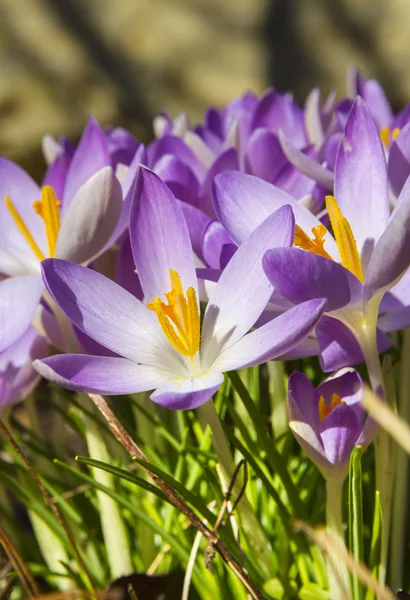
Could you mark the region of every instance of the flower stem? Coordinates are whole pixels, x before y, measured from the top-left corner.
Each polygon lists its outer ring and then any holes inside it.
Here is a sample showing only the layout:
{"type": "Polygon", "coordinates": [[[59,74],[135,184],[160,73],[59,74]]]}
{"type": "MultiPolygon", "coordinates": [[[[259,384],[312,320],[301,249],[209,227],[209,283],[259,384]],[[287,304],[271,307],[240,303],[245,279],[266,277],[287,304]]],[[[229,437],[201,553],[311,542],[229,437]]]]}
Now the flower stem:
{"type": "MultiPolygon", "coordinates": [[[[388,555],[390,522],[391,518],[392,494],[391,446],[388,433],[381,428],[376,438],[375,443],[376,487],[380,494],[380,502],[383,526],[381,536],[381,553],[379,573],[379,583],[384,586],[386,579],[387,563],[388,555]]],[[[386,397],[386,387],[382,370],[377,346],[376,333],[376,327],[374,327],[374,335],[368,336],[363,339],[361,344],[370,381],[373,391],[378,394],[382,394],[388,403],[390,399],[386,397]]]]}
{"type": "MultiPolygon", "coordinates": [[[[250,546],[253,552],[258,558],[258,562],[266,577],[272,577],[274,572],[274,566],[269,542],[246,496],[243,496],[237,506],[237,510],[245,533],[250,546]]],[[[227,487],[231,481],[235,470],[235,465],[224,430],[212,400],[211,400],[201,406],[198,410],[200,419],[204,427],[209,425],[212,435],[212,442],[219,461],[226,479],[227,487]]],[[[242,485],[240,481],[236,481],[233,488],[234,501],[241,491],[242,485]]]]}
{"type": "MultiPolygon", "coordinates": [[[[336,479],[330,478],[326,483],[326,520],[328,533],[335,540],[343,546],[345,545],[344,538],[342,512],[342,496],[344,479],[336,479]]],[[[330,597],[333,600],[346,600],[346,590],[350,590],[350,581],[349,572],[345,563],[337,556],[327,557],[330,597]]]]}
{"type": "MultiPolygon", "coordinates": [[[[391,563],[391,585],[393,589],[399,589],[403,584],[403,571],[406,529],[403,525],[406,521],[408,510],[408,493],[409,489],[408,480],[408,467],[409,465],[408,456],[402,448],[397,447],[397,466],[393,499],[392,524],[391,563]]],[[[402,349],[401,353],[400,376],[399,399],[399,408],[400,416],[408,423],[410,420],[410,370],[408,366],[408,358],[410,354],[410,327],[404,330],[402,349]]]]}
{"type": "MultiPolygon", "coordinates": [[[[112,578],[117,578],[132,573],[134,569],[132,563],[129,541],[125,525],[117,503],[111,497],[100,491],[96,491],[97,496],[104,540],[112,578]]],[[[104,441],[101,436],[101,432],[92,419],[86,418],[86,439],[90,456],[91,457],[106,463],[110,463],[110,458],[104,441]]],[[[100,469],[92,468],[93,477],[96,481],[114,491],[113,476],[109,473],[100,469]]]]}

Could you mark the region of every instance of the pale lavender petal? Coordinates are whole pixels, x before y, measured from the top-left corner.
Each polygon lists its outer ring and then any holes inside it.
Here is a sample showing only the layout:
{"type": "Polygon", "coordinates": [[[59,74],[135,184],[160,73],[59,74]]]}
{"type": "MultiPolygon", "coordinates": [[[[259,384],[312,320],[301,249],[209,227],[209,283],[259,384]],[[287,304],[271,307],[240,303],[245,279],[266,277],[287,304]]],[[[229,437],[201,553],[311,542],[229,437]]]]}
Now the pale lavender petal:
{"type": "MultiPolygon", "coordinates": [[[[316,334],[320,349],[320,364],[323,371],[328,372],[334,371],[348,366],[360,364],[364,362],[363,354],[360,345],[351,331],[339,320],[328,316],[323,316],[319,324],[316,329],[316,334]]],[[[383,352],[392,346],[391,340],[378,329],[377,335],[378,347],[379,353],[383,352]]]]}
{"type": "Polygon", "coordinates": [[[185,218],[189,233],[193,250],[198,257],[202,259],[203,237],[208,225],[214,221],[210,216],[198,208],[190,205],[184,202],[179,203],[185,218]]]}
{"type": "Polygon", "coordinates": [[[42,183],[43,186],[48,185],[52,187],[57,198],[62,199],[68,171],[71,160],[71,157],[63,154],[58,156],[48,168],[42,183]]]}
{"type": "Polygon", "coordinates": [[[345,370],[339,373],[333,375],[317,387],[317,398],[323,396],[327,405],[331,405],[332,398],[333,394],[337,394],[341,398],[342,402],[349,406],[353,410],[359,424],[362,425],[366,414],[361,402],[363,395],[363,381],[358,372],[352,369],[347,371],[345,370]]]}
{"type": "Polygon", "coordinates": [[[189,146],[179,137],[168,135],[153,141],[147,149],[148,164],[152,170],[163,155],[174,155],[189,166],[194,174],[198,181],[203,181],[206,173],[205,167],[189,146]]]}
{"type": "Polygon", "coordinates": [[[306,453],[309,458],[320,468],[324,471],[328,468],[328,462],[325,456],[323,445],[318,433],[317,429],[312,427],[310,423],[306,421],[300,410],[298,405],[290,392],[286,399],[286,407],[289,426],[293,434],[301,447],[306,453]]]}
{"type": "Polygon", "coordinates": [[[314,180],[325,188],[329,190],[333,189],[333,184],[334,178],[333,173],[319,163],[317,159],[311,157],[291,143],[284,135],[282,131],[279,131],[279,137],[280,143],[283,151],[290,163],[291,163],[304,174],[314,180]]]}
{"type": "Polygon", "coordinates": [[[294,304],[315,298],[327,298],[327,311],[332,311],[344,307],[357,305],[362,302],[363,290],[363,285],[351,272],[338,263],[318,255],[296,248],[276,248],[268,251],[263,258],[263,267],[268,278],[277,292],[294,304]]]}
{"type": "Polygon", "coordinates": [[[351,452],[356,444],[361,431],[361,426],[352,408],[343,404],[341,404],[332,410],[326,418],[322,421],[320,429],[320,437],[322,441],[326,457],[331,465],[344,465],[348,463],[351,452]]]}
{"type": "Polygon", "coordinates": [[[56,256],[79,263],[89,262],[101,252],[114,231],[120,215],[122,206],[122,193],[120,184],[111,167],[106,167],[93,175],[80,187],[76,193],[63,217],[56,248],[56,256]]]}
{"type": "Polygon", "coordinates": [[[410,174],[410,123],[408,123],[400,132],[397,138],[392,142],[389,154],[388,163],[388,172],[389,180],[393,193],[398,197],[406,181],[410,174]]]}
{"type": "Polygon", "coordinates": [[[266,219],[238,249],[223,272],[213,293],[208,303],[203,320],[201,340],[201,355],[204,361],[210,364],[223,349],[239,340],[254,324],[266,306],[272,293],[272,288],[264,273],[262,266],[262,258],[267,248],[291,244],[294,236],[294,220],[292,211],[289,206],[284,206],[266,219]]]}
{"type": "MultiPolygon", "coordinates": [[[[320,221],[297,201],[285,192],[269,183],[250,175],[234,172],[227,172],[216,177],[214,183],[214,204],[219,219],[235,243],[240,244],[270,215],[283,205],[291,205],[296,223],[309,235],[311,230],[319,225],[320,221]]],[[[325,248],[332,257],[339,258],[335,240],[328,232],[325,237],[325,248]]]]}
{"type": "MultiPolygon", "coordinates": [[[[311,196],[316,185],[316,182],[311,178],[305,175],[291,164],[289,161],[275,179],[273,183],[301,202],[302,197],[311,196]]],[[[313,147],[310,147],[304,150],[307,156],[312,156],[317,153],[313,147]]],[[[309,204],[306,208],[310,211],[309,204]]]]}
{"type": "Polygon", "coordinates": [[[198,206],[206,213],[214,217],[215,213],[212,197],[212,184],[215,177],[217,174],[230,170],[239,170],[239,162],[237,152],[234,148],[228,148],[217,157],[208,170],[201,186],[200,195],[198,206]]]}
{"type": "Polygon", "coordinates": [[[35,212],[32,206],[35,200],[39,199],[41,195],[40,189],[34,181],[16,164],[0,156],[0,221],[2,229],[0,239],[0,272],[9,275],[25,275],[31,273],[39,272],[38,259],[18,229],[5,204],[4,197],[9,196],[41,250],[47,255],[47,245],[43,220],[35,212]]]}
{"type": "Polygon", "coordinates": [[[16,277],[6,279],[0,282],[0,353],[19,339],[28,328],[32,320],[44,290],[44,286],[40,275],[38,276],[16,277]]]}
{"type": "Polygon", "coordinates": [[[151,366],[140,365],[133,361],[122,358],[76,354],[66,354],[53,356],[42,360],[35,360],[34,365],[35,369],[45,378],[68,389],[91,393],[114,395],[131,394],[154,389],[165,381],[165,377],[161,371],[151,366]]]}
{"type": "Polygon", "coordinates": [[[128,168],[124,179],[121,183],[123,201],[122,204],[121,212],[113,232],[105,245],[103,251],[108,250],[120,237],[129,227],[130,213],[130,208],[136,192],[136,179],[140,165],[146,163],[146,154],[144,145],[141,143],[131,163],[128,168]]]}
{"type": "Polygon", "coordinates": [[[56,259],[48,259],[42,263],[44,281],[51,295],[63,312],[78,328],[101,344],[117,354],[130,360],[148,365],[166,364],[166,361],[174,361],[176,370],[181,362],[172,350],[158,324],[155,314],[128,292],[99,273],[67,261],[56,259]]]}
{"type": "Polygon", "coordinates": [[[245,167],[247,172],[270,182],[274,180],[287,163],[287,159],[283,152],[280,144],[277,135],[264,128],[258,128],[252,134],[248,142],[245,157],[245,167]]]}
{"type": "Polygon", "coordinates": [[[393,118],[393,112],[382,87],[377,80],[366,80],[357,70],[354,75],[355,81],[355,93],[352,95],[360,95],[363,99],[368,107],[372,115],[379,130],[386,126],[390,126],[393,118]]]}
{"type": "Polygon", "coordinates": [[[33,327],[29,327],[26,331],[15,343],[0,354],[0,411],[8,406],[25,398],[34,388],[38,384],[40,377],[34,369],[32,365],[32,361],[47,355],[48,348],[45,340],[36,331],[33,327]]]}
{"type": "Polygon", "coordinates": [[[223,250],[227,245],[231,246],[233,242],[219,221],[212,221],[205,230],[202,243],[202,255],[205,262],[209,267],[217,269],[221,268],[221,259],[223,250]]]}
{"type": "Polygon", "coordinates": [[[403,307],[404,308],[388,312],[378,318],[378,326],[384,333],[388,333],[402,329],[410,326],[410,306],[403,307]]]}
{"type": "Polygon", "coordinates": [[[130,241],[128,235],[122,242],[118,253],[114,278],[117,283],[137,298],[142,301],[143,297],[143,293],[138,276],[136,272],[130,241]]]}
{"type": "Polygon", "coordinates": [[[302,358],[314,356],[318,355],[319,351],[319,346],[317,340],[313,337],[309,337],[288,352],[285,353],[278,356],[277,360],[287,361],[288,360],[296,360],[302,358]]]}
{"type": "Polygon", "coordinates": [[[375,126],[373,119],[362,99],[358,97],[349,116],[344,134],[340,143],[335,172],[335,197],[344,216],[349,222],[353,232],[364,267],[366,270],[374,246],[383,233],[389,220],[389,202],[386,163],[379,133],[375,126]]]}
{"type": "Polygon", "coordinates": [[[170,269],[176,270],[181,279],[183,289],[187,290],[191,286],[197,293],[197,281],[194,263],[194,258],[187,225],[181,209],[177,201],[167,186],[151,171],[145,168],[141,168],[138,176],[136,196],[131,207],[130,222],[130,233],[131,245],[137,270],[146,301],[151,301],[155,296],[164,297],[164,293],[170,292],[170,269]]]}
{"type": "Polygon", "coordinates": [[[307,141],[304,123],[304,111],[297,106],[290,94],[280,94],[274,91],[268,91],[260,101],[253,119],[252,128],[264,127],[274,132],[277,132],[282,129],[287,138],[299,147],[306,145],[307,141]]]}
{"type": "Polygon", "coordinates": [[[365,299],[367,300],[374,296],[380,296],[395,285],[408,269],[410,262],[410,177],[402,190],[391,218],[384,232],[377,243],[372,254],[365,280],[365,299]]]}
{"type": "Polygon", "coordinates": [[[67,176],[62,206],[63,215],[68,208],[77,191],[94,174],[101,169],[111,164],[108,149],[106,137],[104,133],[94,118],[90,117],[77,148],[72,159],[67,176]]]}
{"type": "Polygon", "coordinates": [[[167,185],[175,197],[191,204],[195,204],[197,200],[199,191],[199,184],[197,179],[188,165],[176,157],[171,155],[164,155],[155,166],[155,172],[167,185]]]}
{"type": "Polygon", "coordinates": [[[304,421],[310,425],[311,425],[314,431],[318,432],[320,424],[318,406],[318,396],[315,388],[312,383],[305,374],[294,370],[290,375],[288,383],[288,393],[289,397],[297,406],[304,421]]]}
{"type": "Polygon", "coordinates": [[[227,371],[254,365],[283,356],[304,341],[316,326],[324,312],[326,304],[325,300],[313,300],[308,302],[300,304],[279,316],[268,323],[246,335],[233,345],[226,348],[215,361],[212,368],[227,371]]]}
{"type": "Polygon", "coordinates": [[[224,378],[221,372],[214,371],[210,373],[193,377],[175,379],[160,386],[150,397],[154,402],[168,409],[181,410],[185,410],[194,409],[208,401],[219,388],[222,384],[224,378]]]}
{"type": "Polygon", "coordinates": [[[308,95],[305,104],[305,127],[309,143],[313,144],[315,147],[319,148],[322,146],[324,139],[324,133],[321,115],[320,98],[321,94],[319,88],[314,88],[308,95]]]}
{"type": "Polygon", "coordinates": [[[131,162],[140,145],[134,136],[127,130],[121,127],[116,127],[105,133],[109,156],[110,154],[111,165],[114,171],[115,171],[117,164],[123,164],[128,166],[131,162]]]}

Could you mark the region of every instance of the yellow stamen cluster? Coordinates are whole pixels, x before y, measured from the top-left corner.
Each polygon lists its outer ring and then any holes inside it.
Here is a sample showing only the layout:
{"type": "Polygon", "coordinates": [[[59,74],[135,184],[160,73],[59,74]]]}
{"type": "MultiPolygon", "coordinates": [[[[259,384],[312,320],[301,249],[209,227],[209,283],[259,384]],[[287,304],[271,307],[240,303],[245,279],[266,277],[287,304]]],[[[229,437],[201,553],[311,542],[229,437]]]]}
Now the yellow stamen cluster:
{"type": "Polygon", "coordinates": [[[324,396],[320,396],[318,407],[319,417],[321,423],[330,413],[335,407],[341,404],[346,404],[341,399],[341,398],[338,394],[334,393],[332,396],[330,405],[326,404],[324,396]]]}
{"type": "Polygon", "coordinates": [[[184,356],[193,358],[199,349],[200,341],[200,318],[195,290],[192,287],[188,288],[185,296],[182,286],[180,277],[176,270],[170,269],[171,292],[165,293],[167,304],[157,297],[147,305],[149,309],[154,311],[164,333],[171,344],[178,352],[184,356]]]}
{"type": "Polygon", "coordinates": [[[360,256],[357,247],[355,239],[350,225],[348,221],[342,214],[334,196],[326,196],[326,205],[341,259],[342,265],[349,270],[363,283],[364,281],[360,256]]]}
{"type": "MultiPolygon", "coordinates": [[[[56,197],[53,189],[49,186],[44,186],[41,191],[41,200],[36,200],[33,204],[33,209],[44,221],[49,252],[49,257],[54,257],[60,225],[59,207],[60,203],[56,197]]],[[[40,262],[46,258],[22,218],[11,199],[7,195],[4,200],[7,207],[17,227],[40,262]]]]}
{"type": "Polygon", "coordinates": [[[395,140],[399,134],[401,129],[397,128],[393,129],[393,131],[388,127],[386,126],[381,129],[379,133],[382,142],[385,147],[389,149],[391,142],[395,140]]]}
{"type": "Polygon", "coordinates": [[[325,242],[324,237],[327,232],[326,226],[322,225],[312,228],[313,240],[302,230],[303,229],[296,224],[295,230],[294,245],[310,252],[324,257],[332,260],[331,256],[328,254],[324,248],[324,244],[325,242]]]}

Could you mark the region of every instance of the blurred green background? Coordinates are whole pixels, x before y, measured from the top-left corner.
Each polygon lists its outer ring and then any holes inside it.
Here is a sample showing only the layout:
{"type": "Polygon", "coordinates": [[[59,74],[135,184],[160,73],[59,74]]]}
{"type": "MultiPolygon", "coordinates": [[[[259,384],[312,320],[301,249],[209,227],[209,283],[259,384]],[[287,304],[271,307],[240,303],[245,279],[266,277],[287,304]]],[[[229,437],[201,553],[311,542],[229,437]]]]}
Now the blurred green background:
{"type": "Polygon", "coordinates": [[[33,173],[43,167],[39,141],[46,131],[56,136],[64,133],[77,140],[89,114],[94,114],[101,124],[120,124],[130,128],[142,141],[150,140],[152,116],[163,108],[174,114],[186,110],[194,121],[200,119],[207,104],[220,106],[249,88],[259,92],[271,84],[281,91],[292,90],[301,103],[312,86],[320,85],[326,93],[335,88],[339,95],[346,94],[346,71],[355,64],[367,75],[380,80],[396,109],[410,100],[410,1],[403,0],[0,0],[0,153],[20,162],[33,173]]]}

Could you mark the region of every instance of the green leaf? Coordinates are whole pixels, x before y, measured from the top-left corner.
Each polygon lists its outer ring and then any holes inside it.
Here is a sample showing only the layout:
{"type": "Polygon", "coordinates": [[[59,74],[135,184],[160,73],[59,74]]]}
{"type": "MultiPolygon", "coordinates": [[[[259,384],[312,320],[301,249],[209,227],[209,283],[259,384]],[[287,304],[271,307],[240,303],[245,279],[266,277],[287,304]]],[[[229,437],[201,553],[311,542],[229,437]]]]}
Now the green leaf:
{"type": "Polygon", "coordinates": [[[170,502],[167,496],[159,489],[145,480],[125,470],[104,462],[84,456],[76,456],[76,461],[108,472],[117,477],[132,483],[143,489],[152,493],[165,502],[170,502]]]}
{"type": "MultiPolygon", "coordinates": [[[[378,580],[379,569],[381,558],[381,552],[382,530],[383,526],[381,505],[380,500],[380,495],[378,490],[375,491],[375,507],[372,531],[370,553],[368,567],[374,577],[378,580]]],[[[368,590],[365,596],[366,600],[373,600],[375,596],[371,590],[368,590]]]]}
{"type": "Polygon", "coordinates": [[[186,488],[183,484],[161,469],[151,463],[150,463],[138,458],[134,458],[135,462],[141,465],[159,477],[169,486],[176,490],[183,499],[197,509],[200,514],[211,524],[215,523],[216,517],[196,495],[186,488]]]}
{"type": "MultiPolygon", "coordinates": [[[[349,544],[350,550],[357,562],[363,563],[364,559],[363,528],[363,506],[361,455],[363,451],[361,446],[356,446],[351,454],[349,469],[349,486],[348,490],[349,498],[349,544]]],[[[363,600],[364,596],[364,589],[357,576],[352,575],[353,600],[363,600]]]]}
{"type": "MultiPolygon", "coordinates": [[[[55,463],[79,479],[90,484],[94,488],[102,491],[117,501],[117,503],[125,508],[144,522],[164,540],[169,543],[184,564],[188,564],[190,550],[184,547],[173,534],[162,527],[157,523],[147,516],[146,511],[137,507],[135,502],[131,502],[116,492],[99,483],[92,477],[80,471],[61,461],[56,459],[55,463]]],[[[197,577],[201,578],[202,583],[205,583],[203,577],[199,568],[196,563],[194,570],[197,577]]]]}
{"type": "Polygon", "coordinates": [[[299,497],[298,491],[290,476],[287,466],[283,458],[277,449],[273,440],[268,436],[266,428],[257,407],[237,372],[231,370],[228,375],[234,387],[245,407],[257,432],[259,441],[266,453],[266,458],[274,472],[278,474],[287,493],[294,515],[300,518],[305,518],[305,508],[299,497]]]}
{"type": "Polygon", "coordinates": [[[324,590],[314,583],[309,583],[311,584],[304,585],[300,590],[297,597],[301,600],[330,600],[329,592],[324,590]]]}

